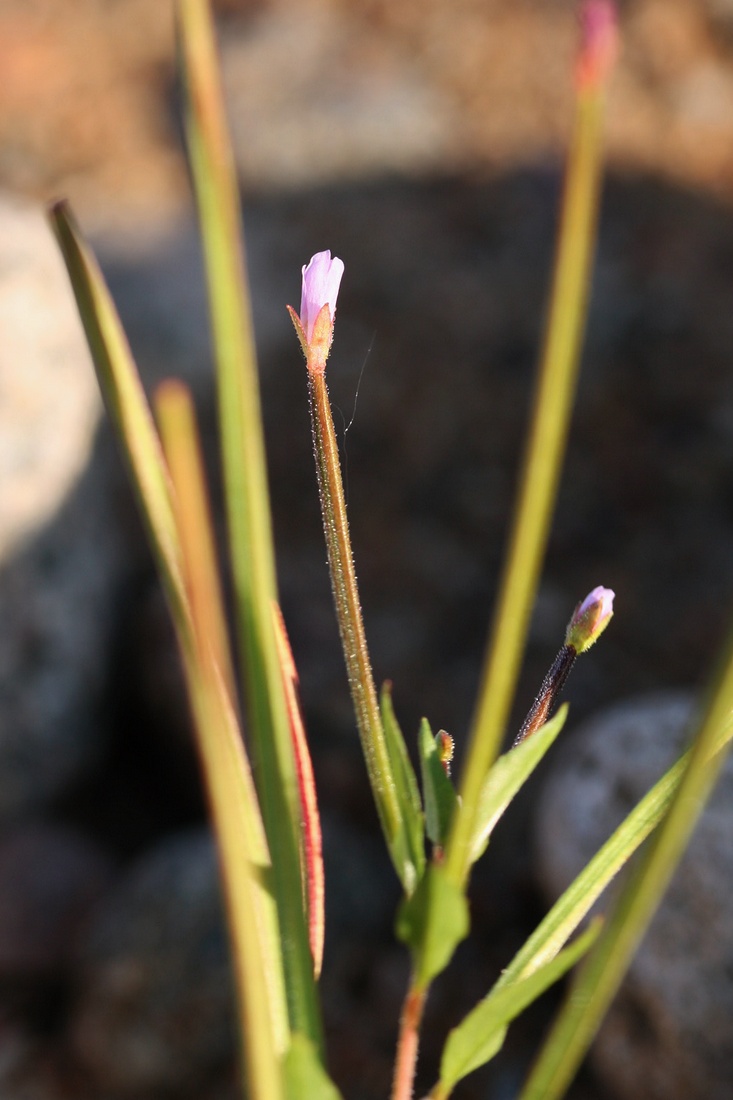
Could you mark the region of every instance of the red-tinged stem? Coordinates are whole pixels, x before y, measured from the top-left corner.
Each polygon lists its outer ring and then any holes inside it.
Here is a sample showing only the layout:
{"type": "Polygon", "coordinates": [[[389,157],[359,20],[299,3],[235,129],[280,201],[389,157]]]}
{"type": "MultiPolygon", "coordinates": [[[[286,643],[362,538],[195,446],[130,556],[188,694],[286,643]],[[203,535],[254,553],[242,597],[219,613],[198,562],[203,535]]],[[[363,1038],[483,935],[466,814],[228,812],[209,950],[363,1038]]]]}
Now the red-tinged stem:
{"type": "Polygon", "coordinates": [[[515,747],[536,731],[548,720],[576,659],[577,654],[574,647],[566,644],[560,650],[543,680],[539,691],[511,747],[515,747]]]}
{"type": "Polygon", "coordinates": [[[419,1031],[428,990],[417,988],[412,981],[403,1005],[401,1018],[396,1061],[391,1100],[412,1100],[419,1041],[419,1031]]]}

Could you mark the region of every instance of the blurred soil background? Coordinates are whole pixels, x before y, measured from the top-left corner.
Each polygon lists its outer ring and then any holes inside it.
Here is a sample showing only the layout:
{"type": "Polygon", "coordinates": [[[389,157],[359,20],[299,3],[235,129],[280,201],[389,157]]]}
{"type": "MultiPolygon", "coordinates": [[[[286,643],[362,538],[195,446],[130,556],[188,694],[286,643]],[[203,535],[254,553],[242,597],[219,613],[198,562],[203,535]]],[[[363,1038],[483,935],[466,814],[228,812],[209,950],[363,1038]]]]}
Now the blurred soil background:
{"type": "MultiPolygon", "coordinates": [[[[218,0],[217,9],[227,96],[244,201],[284,611],[299,669],[324,821],[329,908],[323,983],[330,1063],[346,1098],[385,1097],[407,961],[390,932],[397,894],[380,847],[350,710],[331,605],[312,466],[303,364],[284,306],[299,304],[301,264],[328,247],[347,263],[329,379],[342,416],[352,531],[375,673],[394,682],[395,709],[409,738],[423,715],[454,734],[461,756],[501,561],[542,324],[571,108],[575,4],[564,0],[218,0]]],[[[213,861],[171,635],[138,522],[75,328],[68,383],[52,351],[31,347],[34,332],[73,325],[73,308],[37,210],[65,194],[100,256],[147,384],[181,373],[195,389],[217,480],[206,309],[178,116],[172,5],[160,0],[0,0],[0,177],[3,232],[1,303],[5,350],[0,364],[3,482],[10,487],[0,517],[0,1090],[3,1100],[214,1099],[235,1097],[225,943],[218,912],[213,861]]],[[[695,688],[705,679],[733,609],[733,4],[728,0],[630,0],[620,5],[623,51],[608,103],[608,164],[599,249],[577,415],[514,719],[518,724],[559,644],[571,607],[597,583],[615,588],[617,615],[602,643],[572,674],[569,739],[579,720],[609,702],[653,688],[695,688]]],[[[434,991],[427,1022],[417,1095],[432,1085],[444,1034],[484,992],[544,910],[532,870],[532,820],[541,774],[503,824],[474,881],[472,938],[434,991]]],[[[542,1005],[515,1026],[496,1067],[465,1082],[457,1097],[513,1097],[550,1011],[542,1005]]],[[[587,1068],[570,1095],[605,1100],[605,1084],[587,1068]]]]}

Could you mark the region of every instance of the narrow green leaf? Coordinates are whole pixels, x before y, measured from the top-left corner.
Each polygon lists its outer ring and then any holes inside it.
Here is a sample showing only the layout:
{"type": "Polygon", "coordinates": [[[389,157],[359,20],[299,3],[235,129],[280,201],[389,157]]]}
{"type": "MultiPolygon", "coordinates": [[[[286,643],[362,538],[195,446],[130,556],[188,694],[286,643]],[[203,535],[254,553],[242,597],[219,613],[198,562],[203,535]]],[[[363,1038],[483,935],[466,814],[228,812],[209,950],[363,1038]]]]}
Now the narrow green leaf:
{"type": "Polygon", "coordinates": [[[398,912],[396,924],[396,936],[411,948],[416,989],[423,989],[445,968],[457,946],[468,935],[469,925],[468,905],[464,894],[447,876],[442,866],[431,862],[412,896],[403,901],[398,912]]]}
{"type": "Polygon", "coordinates": [[[485,851],[491,833],[511,801],[524,784],[558,736],[567,718],[568,707],[565,703],[554,717],[517,746],[498,758],[488,775],[480,795],[475,822],[476,828],[471,849],[471,861],[475,862],[485,851]]]}
{"type": "Polygon", "coordinates": [[[306,1034],[320,1047],[322,1030],[306,922],[302,904],[303,891],[298,845],[300,807],[294,757],[271,609],[277,598],[272,532],[254,341],[244,259],[239,197],[221,90],[211,10],[207,0],[178,0],[180,63],[184,95],[184,124],[202,236],[217,372],[217,387],[227,514],[246,707],[257,787],[270,850],[277,853],[272,876],[281,928],[289,1012],[292,1027],[306,1034]]]}
{"type": "MultiPolygon", "coordinates": [[[[497,984],[501,986],[516,981],[518,977],[529,974],[553,958],[576,929],[614,877],[664,817],[678,789],[689,760],[689,752],[673,765],[636,806],[556,902],[552,908],[503,972],[497,984]]],[[[723,727],[711,753],[711,757],[725,747],[733,735],[733,725],[729,720],[723,727]]]]}
{"type": "Polygon", "coordinates": [[[403,867],[401,881],[408,896],[412,894],[425,869],[424,832],[423,814],[417,782],[404,739],[393,709],[390,683],[384,683],[381,694],[380,707],[387,752],[392,773],[391,778],[396,793],[399,809],[400,821],[397,833],[391,844],[393,861],[403,867]]]}
{"type": "Polygon", "coordinates": [[[450,1032],[442,1056],[440,1082],[433,1095],[440,1098],[447,1097],[457,1082],[493,1058],[503,1046],[508,1024],[565,974],[588,950],[595,941],[600,931],[600,922],[596,922],[583,934],[549,963],[537,970],[529,977],[502,988],[493,990],[450,1032]]]}
{"type": "Polygon", "coordinates": [[[499,979],[499,985],[508,984],[542,966],[557,954],[619,871],[662,819],[671,802],[685,769],[686,755],[667,772],[637,805],[556,902],[543,920],[522,947],[499,979]]]}
{"type": "Polygon", "coordinates": [[[153,419],[121,322],[96,260],[82,237],[67,203],[61,200],[50,208],[49,217],[67,268],[107,411],[117,431],[173,614],[179,629],[186,630],[187,611],[181,571],[181,553],[173,512],[170,483],[153,419]]]}
{"type": "Polygon", "coordinates": [[[341,1094],[327,1074],[320,1059],[318,1052],[311,1041],[301,1033],[294,1032],[284,1062],[284,1071],[287,1100],[341,1100],[341,1094]]]}
{"type": "Polygon", "coordinates": [[[401,798],[409,809],[407,813],[421,826],[422,809],[418,785],[402,733],[397,721],[392,704],[391,685],[388,681],[382,687],[380,703],[382,717],[390,760],[392,764],[393,777],[401,798]]]}
{"type": "MultiPolygon", "coordinates": [[[[688,762],[689,752],[679,759],[642,799],[556,902],[501,975],[495,988],[500,988],[530,974],[554,958],[576,929],[614,877],[664,817],[678,788],[688,762]]],[[[712,749],[712,755],[722,750],[733,735],[733,724],[729,721],[722,729],[712,749]]]]}
{"type": "Polygon", "coordinates": [[[457,802],[455,789],[440,759],[434,737],[427,719],[423,718],[418,733],[418,742],[425,807],[425,819],[427,836],[434,845],[443,846],[448,835],[457,802]]]}

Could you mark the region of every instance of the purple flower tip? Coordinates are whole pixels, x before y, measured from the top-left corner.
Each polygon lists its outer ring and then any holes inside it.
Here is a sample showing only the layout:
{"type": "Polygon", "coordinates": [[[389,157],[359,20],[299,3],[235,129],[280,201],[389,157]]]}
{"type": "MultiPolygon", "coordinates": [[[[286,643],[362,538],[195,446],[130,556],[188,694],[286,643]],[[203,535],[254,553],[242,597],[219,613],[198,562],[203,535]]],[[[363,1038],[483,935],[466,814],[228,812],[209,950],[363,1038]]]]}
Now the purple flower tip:
{"type": "Polygon", "coordinates": [[[614,591],[598,585],[576,608],[568,625],[565,642],[575,649],[578,654],[586,650],[596,641],[607,625],[613,613],[614,591]]]}
{"type": "Polygon", "coordinates": [[[331,256],[331,252],[328,250],[314,255],[308,264],[302,268],[302,290],[300,320],[308,342],[312,339],[314,325],[317,317],[324,305],[328,305],[332,324],[333,323],[340,284],[344,271],[344,265],[341,259],[331,256]]]}
{"type": "Polygon", "coordinates": [[[596,586],[582,602],[578,610],[578,614],[584,614],[593,607],[597,605],[596,615],[600,618],[607,618],[613,613],[613,603],[615,595],[614,591],[608,588],[601,586],[596,586]]]}

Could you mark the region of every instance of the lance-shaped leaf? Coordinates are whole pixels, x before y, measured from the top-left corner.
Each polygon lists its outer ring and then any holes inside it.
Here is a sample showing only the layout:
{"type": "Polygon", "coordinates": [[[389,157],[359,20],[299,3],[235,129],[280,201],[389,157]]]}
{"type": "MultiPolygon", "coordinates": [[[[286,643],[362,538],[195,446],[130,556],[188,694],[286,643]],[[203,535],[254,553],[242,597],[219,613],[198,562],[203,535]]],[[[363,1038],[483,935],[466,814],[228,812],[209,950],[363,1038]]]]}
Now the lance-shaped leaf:
{"type": "Polygon", "coordinates": [[[403,901],[397,915],[396,936],[409,946],[412,955],[416,989],[424,990],[434,977],[442,971],[450,960],[457,945],[468,935],[469,925],[468,905],[464,894],[447,876],[443,867],[431,862],[412,896],[403,901]]]}
{"type": "Polygon", "coordinates": [[[307,1037],[295,1031],[285,1058],[284,1065],[287,1100],[341,1100],[341,1094],[324,1069],[317,1050],[307,1037]]]}
{"type": "Polygon", "coordinates": [[[598,920],[570,946],[549,963],[537,970],[529,977],[502,988],[492,990],[449,1034],[442,1056],[440,1081],[431,1094],[433,1100],[444,1100],[460,1080],[492,1059],[502,1047],[509,1023],[518,1016],[553,984],[559,980],[588,950],[595,941],[600,931],[598,920]]]}
{"type": "Polygon", "coordinates": [[[403,736],[394,713],[391,695],[391,683],[383,684],[380,701],[381,715],[390,767],[399,810],[399,826],[391,842],[393,862],[402,867],[401,881],[408,896],[413,892],[425,869],[424,833],[423,815],[418,786],[403,736]]]}
{"type": "MultiPolygon", "coordinates": [[[[497,987],[509,984],[539,968],[555,956],[577,928],[614,877],[658,825],[669,807],[682,779],[689,757],[688,752],[670,768],[629,814],[557,901],[499,978],[497,987]]],[[[719,752],[733,736],[733,725],[729,722],[722,730],[713,750],[713,754],[719,752]]]]}
{"type": "Polygon", "coordinates": [[[184,628],[187,616],[187,600],[183,590],[181,553],[173,511],[170,481],[152,415],[121,322],[96,260],[81,235],[67,203],[61,200],[50,209],[49,217],[66,265],[107,411],[116,429],[171,607],[179,628],[184,628]]]}
{"type": "Polygon", "coordinates": [[[325,882],[322,847],[322,834],[313,769],[298,694],[298,675],[280,607],[273,605],[273,611],[296,762],[302,819],[301,852],[306,885],[306,909],[315,977],[321,976],[325,928],[325,882]]]}
{"type": "Polygon", "coordinates": [[[499,980],[500,984],[510,983],[520,975],[531,973],[554,957],[577,928],[614,877],[662,819],[679,784],[684,768],[684,759],[677,762],[637,805],[556,902],[543,920],[518,952],[499,980]]]}
{"type": "Polygon", "coordinates": [[[511,801],[524,784],[558,736],[564,725],[569,707],[565,703],[555,716],[525,740],[498,758],[490,770],[480,795],[476,817],[476,828],[471,849],[472,862],[476,861],[485,851],[491,832],[511,801]]]}
{"type": "Polygon", "coordinates": [[[425,805],[425,824],[427,836],[433,844],[440,847],[444,845],[450,829],[457,802],[457,796],[452,782],[447,774],[434,737],[427,719],[423,718],[419,728],[418,741],[422,781],[425,805]]]}

